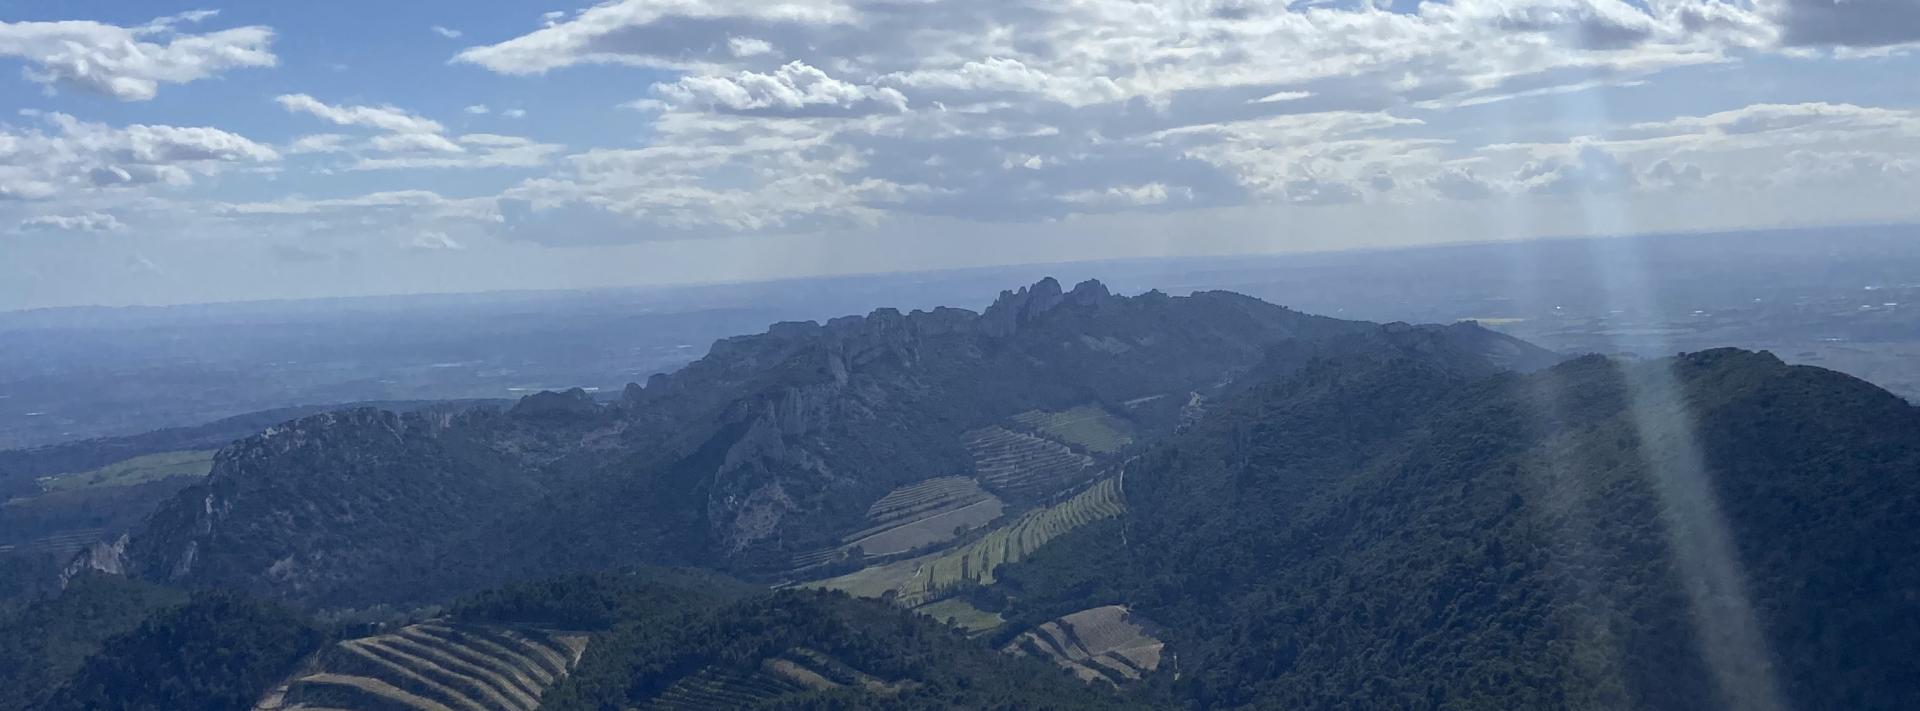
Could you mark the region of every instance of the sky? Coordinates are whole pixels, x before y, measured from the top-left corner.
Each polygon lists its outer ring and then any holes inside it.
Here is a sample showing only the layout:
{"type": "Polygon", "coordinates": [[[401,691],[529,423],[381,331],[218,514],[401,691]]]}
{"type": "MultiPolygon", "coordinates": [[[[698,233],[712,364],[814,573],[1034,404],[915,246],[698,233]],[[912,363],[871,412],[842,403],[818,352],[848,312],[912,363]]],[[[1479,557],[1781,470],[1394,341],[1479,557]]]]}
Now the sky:
{"type": "Polygon", "coordinates": [[[0,309],[707,282],[1112,258],[1331,250],[1556,236],[1920,221],[1920,0],[621,0],[596,4],[446,1],[202,4],[144,0],[0,0],[0,309]]]}

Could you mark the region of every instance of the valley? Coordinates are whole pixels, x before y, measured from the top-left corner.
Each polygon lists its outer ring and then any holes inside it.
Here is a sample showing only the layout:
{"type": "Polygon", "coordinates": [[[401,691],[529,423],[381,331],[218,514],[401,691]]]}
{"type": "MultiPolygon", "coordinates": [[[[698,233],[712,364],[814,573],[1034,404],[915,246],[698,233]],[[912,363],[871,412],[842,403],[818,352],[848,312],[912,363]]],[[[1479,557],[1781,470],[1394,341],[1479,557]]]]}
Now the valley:
{"type": "MultiPolygon", "coordinates": [[[[175,639],[222,647],[261,663],[159,673],[262,709],[927,708],[1032,704],[1060,708],[1320,707],[1338,698],[1492,699],[1498,707],[1744,708],[1720,663],[1696,646],[1709,621],[1767,641],[1778,698],[1813,707],[1844,694],[1860,708],[1897,708],[1920,690],[1893,680],[1858,682],[1857,669],[1885,670],[1920,634],[1901,629],[1909,567],[1861,563],[1911,557],[1875,543],[1920,534],[1902,502],[1919,502],[1920,413],[1897,397],[1846,376],[1729,348],[1651,361],[1556,354],[1470,323],[1439,326],[1328,320],[1227,293],[1114,295],[1096,281],[1067,288],[1049,280],[1006,292],[985,312],[944,309],[785,324],[716,343],[708,356],[603,401],[582,390],[531,394],[512,404],[450,403],[309,413],[256,430],[211,454],[184,435],[31,456],[55,471],[13,505],[45,517],[52,532],[7,552],[40,587],[136,601],[156,590],[190,594],[104,632],[64,637],[82,652],[33,682],[52,708],[80,708],[92,688],[170,698],[188,686],[145,686],[131,668],[174,669],[158,653],[175,639]],[[1698,618],[1686,587],[1700,573],[1670,480],[1706,477],[1749,587],[1747,617],[1698,618]],[[63,496],[81,513],[103,500],[126,502],[104,525],[53,516],[63,496]],[[1693,459],[1644,418],[1686,417],[1693,459]],[[1831,633],[1875,655],[1822,656],[1831,633]]],[[[51,624],[29,606],[0,625],[30,636],[51,624]]]]}

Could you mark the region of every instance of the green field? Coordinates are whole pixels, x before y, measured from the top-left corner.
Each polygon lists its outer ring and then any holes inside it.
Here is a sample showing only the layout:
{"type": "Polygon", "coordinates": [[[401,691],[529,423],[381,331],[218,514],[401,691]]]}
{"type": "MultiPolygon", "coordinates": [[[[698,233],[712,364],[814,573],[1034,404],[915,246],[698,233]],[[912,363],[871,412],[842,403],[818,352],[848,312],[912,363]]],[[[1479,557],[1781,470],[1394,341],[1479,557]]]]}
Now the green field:
{"type": "Polygon", "coordinates": [[[1070,499],[1055,506],[1034,509],[965,546],[866,568],[844,575],[804,584],[803,587],[839,590],[858,597],[882,598],[891,592],[902,605],[911,607],[928,603],[935,595],[965,579],[991,585],[993,568],[1004,562],[1018,561],[1047,542],[1079,525],[1121,514],[1124,510],[1117,477],[1098,483],[1070,499]]]}
{"type": "Polygon", "coordinates": [[[960,628],[970,635],[980,634],[1000,628],[1006,622],[999,614],[980,610],[957,597],[925,604],[913,610],[918,613],[924,615],[944,624],[960,628]]]}
{"type": "Polygon", "coordinates": [[[41,480],[43,490],[53,492],[102,487],[128,486],[178,476],[205,477],[211,469],[215,450],[192,450],[157,453],[135,457],[84,472],[55,475],[41,480]]]}
{"type": "Polygon", "coordinates": [[[284,687],[273,690],[258,708],[366,708],[438,711],[445,709],[498,709],[528,711],[538,708],[540,696],[577,664],[586,644],[587,636],[490,626],[443,623],[429,623],[406,627],[394,633],[343,641],[324,651],[284,687]]]}
{"type": "Polygon", "coordinates": [[[1095,453],[1104,454],[1117,452],[1133,442],[1126,422],[1114,416],[1098,405],[1083,405],[1063,412],[1031,411],[1015,416],[1014,420],[1048,438],[1078,446],[1095,453]]]}
{"type": "Polygon", "coordinates": [[[939,552],[862,569],[848,574],[804,584],[800,587],[838,590],[857,597],[880,598],[889,592],[897,592],[917,575],[924,565],[939,557],[939,552]]]}

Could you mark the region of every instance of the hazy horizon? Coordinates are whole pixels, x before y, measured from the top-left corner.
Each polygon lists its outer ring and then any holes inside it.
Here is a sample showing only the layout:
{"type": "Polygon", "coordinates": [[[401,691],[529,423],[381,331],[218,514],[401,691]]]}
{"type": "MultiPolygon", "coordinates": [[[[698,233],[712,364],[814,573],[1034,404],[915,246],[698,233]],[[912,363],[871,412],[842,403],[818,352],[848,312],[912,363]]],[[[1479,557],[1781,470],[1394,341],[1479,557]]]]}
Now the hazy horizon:
{"type": "Polygon", "coordinates": [[[680,289],[799,282],[845,278],[928,275],[1056,267],[1080,267],[1103,264],[1148,265],[1166,262],[1171,272],[1174,265],[1216,259],[1272,259],[1293,256],[1363,256],[1368,254],[1518,245],[1526,243],[1560,243],[1596,240],[1730,237],[1743,234],[1773,234],[1870,229],[1912,229],[1920,235],[1920,223],[1863,223],[1848,224],[1600,235],[1553,235],[1511,240],[1466,240],[1408,245],[1336,247],[1268,252],[1208,253],[1149,256],[1130,256],[1014,262],[1001,262],[877,270],[856,270],[678,282],[565,284],[423,291],[375,291],[313,295],[263,295],[217,300],[102,303],[98,302],[0,308],[0,315],[72,309],[127,309],[359,300],[400,299],[411,297],[448,297],[664,289],[680,289]]]}
{"type": "Polygon", "coordinates": [[[4,3],[0,16],[0,309],[691,283],[1128,258],[1277,253],[1595,235],[1920,221],[1919,5],[1901,0],[1401,0],[1001,3],[806,0],[778,4],[625,0],[522,9],[451,2],[204,5],[97,0],[77,3],[4,3]]]}

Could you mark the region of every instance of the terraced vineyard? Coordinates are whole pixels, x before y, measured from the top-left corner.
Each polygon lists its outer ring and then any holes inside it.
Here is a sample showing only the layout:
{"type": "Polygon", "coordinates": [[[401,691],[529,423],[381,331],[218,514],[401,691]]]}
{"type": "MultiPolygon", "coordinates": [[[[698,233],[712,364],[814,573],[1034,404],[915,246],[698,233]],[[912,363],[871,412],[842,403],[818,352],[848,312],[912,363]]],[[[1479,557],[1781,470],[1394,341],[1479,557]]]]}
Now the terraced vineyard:
{"type": "Polygon", "coordinates": [[[996,426],[992,426],[967,433],[964,441],[974,459],[978,479],[989,489],[1029,498],[1044,497],[1079,483],[1089,474],[1094,463],[1091,457],[1077,453],[1060,443],[996,426]]]}
{"type": "Polygon", "coordinates": [[[1018,655],[1031,655],[1051,660],[1086,681],[1106,681],[1115,684],[1137,680],[1158,667],[1165,644],[1150,633],[1148,627],[1122,606],[1112,605],[1080,611],[1054,620],[1016,637],[1003,651],[1018,655]]]}
{"type": "Polygon", "coordinates": [[[937,593],[965,580],[990,585],[994,580],[993,572],[1001,563],[1020,560],[1046,543],[1072,529],[1089,522],[1120,515],[1125,509],[1118,478],[1109,478],[1057,505],[1033,510],[1011,523],[994,530],[971,544],[945,553],[919,566],[912,577],[898,587],[898,603],[911,607],[926,603],[937,593]]]}
{"type": "Polygon", "coordinates": [[[587,636],[488,626],[447,623],[427,623],[404,628],[395,633],[344,641],[322,652],[306,669],[255,707],[259,711],[311,709],[410,709],[420,711],[486,711],[497,709],[528,711],[538,708],[540,695],[574,667],[586,647],[587,636]]]}
{"type": "Polygon", "coordinates": [[[978,528],[998,519],[1006,505],[969,477],[953,476],[930,479],[896,489],[873,504],[867,513],[867,527],[843,537],[840,545],[795,556],[792,564],[796,570],[841,560],[852,554],[856,546],[864,557],[893,555],[952,540],[958,530],[978,528]]]}
{"type": "Polygon", "coordinates": [[[932,479],[895,490],[872,505],[867,514],[869,527],[846,537],[843,541],[850,546],[858,545],[869,555],[885,555],[907,551],[917,547],[952,539],[957,527],[974,528],[996,519],[1004,509],[1004,504],[968,477],[955,476],[932,479]]]}
{"type": "Polygon", "coordinates": [[[1078,446],[1097,454],[1108,454],[1121,450],[1133,441],[1128,424],[1097,405],[1083,405],[1063,412],[1031,411],[1015,416],[1012,420],[1048,438],[1078,446]]]}
{"type": "Polygon", "coordinates": [[[758,667],[748,671],[718,666],[709,666],[678,680],[643,707],[648,711],[694,711],[725,708],[742,708],[765,702],[790,693],[855,686],[884,694],[899,691],[903,685],[887,682],[848,666],[829,656],[807,648],[798,647],[760,661],[758,667]]]}
{"type": "Polygon", "coordinates": [[[0,554],[10,553],[33,554],[50,554],[57,558],[69,558],[88,545],[100,539],[104,532],[100,527],[68,531],[14,545],[0,545],[0,554]]]}

